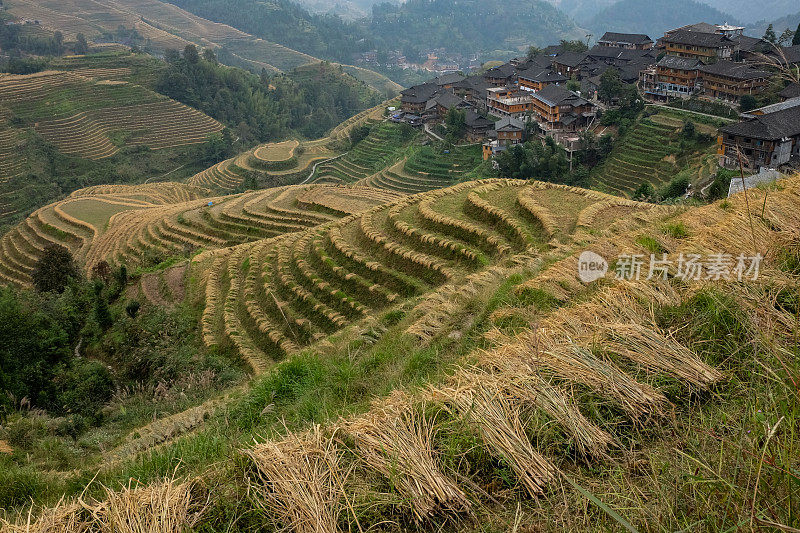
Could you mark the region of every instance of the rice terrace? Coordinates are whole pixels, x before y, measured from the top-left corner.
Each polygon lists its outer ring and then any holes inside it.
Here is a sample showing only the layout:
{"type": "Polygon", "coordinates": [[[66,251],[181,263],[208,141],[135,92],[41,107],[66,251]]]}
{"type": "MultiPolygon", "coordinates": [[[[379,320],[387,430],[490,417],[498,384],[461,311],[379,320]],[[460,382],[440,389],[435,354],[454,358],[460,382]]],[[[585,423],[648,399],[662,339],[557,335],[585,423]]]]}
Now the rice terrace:
{"type": "MultiPolygon", "coordinates": [[[[312,4],[244,2],[242,15],[228,1],[126,2],[3,0],[0,11],[0,532],[293,532],[800,531],[800,83],[790,34],[758,39],[727,23],[663,28],[664,37],[606,32],[591,40],[558,2],[539,6],[564,37],[554,46],[511,34],[491,51],[457,53],[427,40],[438,26],[412,18],[416,3],[375,5],[372,15],[351,20],[359,6],[348,2],[330,13],[312,4]],[[402,17],[421,44],[387,49],[377,25],[378,16],[402,17]],[[270,26],[305,27],[304,37],[270,26]],[[699,81],[684,91],[688,71],[699,81]],[[369,27],[374,40],[357,39],[369,27]]],[[[440,14],[446,3],[426,7],[441,21],[458,20],[440,14]]]]}

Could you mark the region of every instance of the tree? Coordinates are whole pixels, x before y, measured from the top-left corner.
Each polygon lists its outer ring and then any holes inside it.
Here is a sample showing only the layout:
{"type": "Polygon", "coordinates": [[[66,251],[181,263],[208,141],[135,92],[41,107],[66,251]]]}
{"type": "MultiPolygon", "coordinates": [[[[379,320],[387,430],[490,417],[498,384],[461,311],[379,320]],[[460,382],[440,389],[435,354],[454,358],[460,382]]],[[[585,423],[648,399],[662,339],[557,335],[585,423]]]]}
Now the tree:
{"type": "Polygon", "coordinates": [[[540,48],[536,46],[530,45],[527,51],[526,57],[530,60],[539,55],[544,51],[540,48]]]}
{"type": "Polygon", "coordinates": [[[180,53],[175,49],[169,49],[164,50],[164,57],[167,63],[173,64],[177,63],[180,59],[180,53]]]}
{"type": "Polygon", "coordinates": [[[694,138],[696,133],[696,127],[693,121],[687,120],[684,124],[682,131],[682,136],[686,139],[690,140],[694,138]]]}
{"type": "Polygon", "coordinates": [[[196,46],[192,44],[187,44],[185,48],[184,47],[183,57],[187,62],[191,64],[195,64],[199,62],[199,55],[196,46]]]}
{"type": "Polygon", "coordinates": [[[466,117],[465,111],[459,110],[454,107],[447,111],[445,118],[445,123],[447,128],[448,136],[451,136],[455,139],[459,139],[464,136],[466,129],[465,117],[466,117]]]}
{"type": "Polygon", "coordinates": [[[613,68],[608,68],[601,76],[598,91],[598,95],[601,100],[605,102],[611,102],[614,100],[619,98],[623,91],[624,84],[621,79],[618,71],[613,68]]]}
{"type": "Polygon", "coordinates": [[[63,34],[59,31],[55,31],[53,36],[53,40],[55,45],[55,51],[57,55],[61,55],[63,52],[63,39],[64,41],[63,34]]]}
{"type": "Polygon", "coordinates": [[[577,79],[573,78],[569,80],[568,79],[566,86],[567,90],[573,91],[576,92],[580,90],[581,88],[580,82],[577,79]]]}
{"type": "Polygon", "coordinates": [[[795,32],[788,28],[786,28],[781,34],[778,39],[778,44],[781,46],[786,46],[793,41],[793,39],[795,32]]]}
{"type": "Polygon", "coordinates": [[[776,44],[777,42],[777,37],[774,30],[773,25],[774,24],[769,24],[762,38],[767,41],[771,43],[776,44]]]}
{"type": "Polygon", "coordinates": [[[798,23],[798,26],[794,33],[791,45],[794,46],[800,45],[800,23],[798,23]]]}
{"type": "Polygon", "coordinates": [[[60,293],[64,291],[70,278],[78,278],[78,271],[73,259],[72,255],[68,249],[55,243],[46,245],[42,254],[35,266],[32,275],[33,283],[37,290],[41,292],[55,292],[60,293]]]}
{"type": "Polygon", "coordinates": [[[740,102],[740,109],[744,112],[749,111],[756,108],[758,105],[756,98],[752,95],[746,94],[741,97],[740,102]]]}
{"type": "Polygon", "coordinates": [[[560,44],[564,51],[577,52],[584,52],[588,50],[587,44],[580,40],[565,40],[561,39],[560,44]]]}
{"type": "Polygon", "coordinates": [[[203,52],[203,58],[206,62],[207,61],[216,65],[218,62],[217,57],[213,50],[209,48],[206,48],[203,52]]]}
{"type": "Polygon", "coordinates": [[[83,33],[78,33],[76,37],[76,43],[74,49],[75,53],[79,55],[84,55],[88,53],[89,49],[88,44],[86,38],[83,33]]]}
{"type": "Polygon", "coordinates": [[[644,181],[637,188],[633,193],[632,198],[639,201],[656,201],[656,193],[654,188],[652,184],[648,181],[644,181]]]}

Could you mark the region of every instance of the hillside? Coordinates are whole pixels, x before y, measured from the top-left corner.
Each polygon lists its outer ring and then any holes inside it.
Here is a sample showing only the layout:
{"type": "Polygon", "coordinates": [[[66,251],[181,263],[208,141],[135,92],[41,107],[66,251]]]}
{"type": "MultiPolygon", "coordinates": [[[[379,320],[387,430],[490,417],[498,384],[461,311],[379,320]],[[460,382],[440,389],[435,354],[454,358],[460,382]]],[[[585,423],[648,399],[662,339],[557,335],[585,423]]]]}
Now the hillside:
{"type": "Polygon", "coordinates": [[[654,114],[640,118],[615,144],[606,161],[592,171],[592,187],[614,194],[629,195],[644,183],[649,183],[657,189],[678,176],[686,176],[690,183],[696,183],[709,175],[716,167],[716,146],[715,141],[716,127],[709,124],[695,125],[702,138],[683,139],[682,130],[686,121],[697,121],[697,117],[664,108],[654,114]]]}
{"type": "Polygon", "coordinates": [[[797,3],[792,0],[767,0],[758,4],[758,9],[754,9],[753,3],[746,0],[703,0],[704,3],[733,16],[738,20],[748,24],[761,20],[773,20],[796,13],[798,8],[797,3]]]}
{"type": "Polygon", "coordinates": [[[386,45],[402,49],[408,54],[409,49],[423,50],[442,48],[463,54],[493,50],[519,51],[524,50],[532,44],[542,46],[564,39],[584,39],[584,34],[568,17],[548,3],[540,0],[526,1],[517,0],[507,1],[491,0],[487,2],[443,0],[410,0],[399,5],[383,4],[375,6],[368,22],[371,34],[379,37],[386,45]]]}
{"type": "MultiPolygon", "coordinates": [[[[265,39],[251,35],[233,27],[204,19],[175,5],[157,0],[136,0],[123,3],[112,1],[99,4],[93,0],[72,0],[44,5],[30,0],[11,0],[3,3],[9,13],[20,18],[39,20],[43,27],[52,31],[59,31],[72,40],[77,33],[83,33],[87,39],[101,41],[127,40],[134,29],[138,39],[136,44],[147,50],[161,55],[166,49],[181,50],[189,43],[202,47],[214,49],[224,63],[259,72],[263,69],[272,72],[287,71],[302,65],[319,62],[317,58],[265,39]]],[[[382,91],[387,87],[388,79],[376,73],[369,73],[363,77],[367,83],[375,83],[377,88],[382,91]]],[[[354,71],[356,77],[360,76],[359,71],[354,71]]],[[[388,83],[394,90],[398,88],[388,83]]]]}
{"type": "MultiPolygon", "coordinates": [[[[95,429],[77,442],[47,429],[47,422],[15,413],[2,429],[4,478],[38,501],[54,506],[63,492],[69,496],[52,516],[62,531],[66,521],[107,525],[122,507],[148,525],[155,514],[168,513],[172,520],[214,530],[246,530],[265,526],[315,532],[389,527],[391,531],[435,527],[448,531],[512,530],[521,525],[548,531],[646,529],[654,523],[672,531],[696,525],[715,531],[746,520],[796,527],[793,504],[799,492],[791,474],[798,467],[796,313],[799,178],[795,176],[767,190],[757,189],[716,204],[693,208],[652,206],[574,188],[531,181],[484,180],[399,199],[375,198],[375,207],[288,234],[201,253],[183,268],[185,306],[197,306],[202,339],[217,356],[238,352],[259,375],[213,396],[197,396],[198,378],[145,390],[144,401],[122,396],[106,412],[116,436],[95,429]],[[666,279],[603,279],[587,284],[578,279],[578,255],[588,249],[611,261],[625,254],[650,254],[657,248],[667,254],[763,254],[766,258],[759,278],[683,279],[673,263],[666,279]],[[29,436],[34,430],[50,436],[47,446],[63,453],[57,461],[29,436]],[[167,408],[151,417],[143,405],[167,406],[173,397],[185,410],[167,408]],[[70,503],[80,493],[87,506],[70,503]],[[745,479],[761,468],[770,474],[745,479]]],[[[298,206],[318,203],[328,215],[353,202],[345,187],[317,186],[290,188],[298,206]]],[[[72,200],[154,198],[155,189],[93,189],[74,195],[72,200]]],[[[168,290],[167,272],[139,291],[168,290]]],[[[209,368],[199,347],[192,357],[194,367],[209,368]]],[[[185,186],[167,185],[177,203],[185,186]]],[[[119,318],[130,329],[142,318],[119,318]]],[[[255,204],[280,207],[263,196],[255,204]]],[[[232,205],[256,195],[226,199],[232,205]]]]}
{"type": "Polygon", "coordinates": [[[630,32],[634,27],[637,33],[644,33],[655,39],[663,35],[665,31],[700,21],[706,21],[710,23],[736,23],[736,17],[695,0],[621,0],[602,10],[584,24],[597,35],[602,35],[605,31],[630,32]]]}

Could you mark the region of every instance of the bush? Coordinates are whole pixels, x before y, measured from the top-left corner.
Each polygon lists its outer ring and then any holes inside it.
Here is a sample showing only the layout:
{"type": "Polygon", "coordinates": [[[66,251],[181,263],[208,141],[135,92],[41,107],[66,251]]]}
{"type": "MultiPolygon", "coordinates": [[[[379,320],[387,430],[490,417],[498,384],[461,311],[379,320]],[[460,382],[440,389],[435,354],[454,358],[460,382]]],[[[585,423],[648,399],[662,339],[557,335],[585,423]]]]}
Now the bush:
{"type": "Polygon", "coordinates": [[[104,404],[110,400],[114,390],[114,382],[108,369],[101,363],[84,359],[79,359],[74,361],[70,369],[63,374],[60,379],[61,390],[59,396],[63,411],[69,413],[74,413],[96,421],[100,418],[99,413],[104,404]]]}
{"type": "Polygon", "coordinates": [[[41,292],[63,292],[70,278],[78,278],[78,271],[71,253],[68,249],[55,243],[46,245],[41,256],[35,266],[32,275],[33,283],[37,290],[41,292]]]}

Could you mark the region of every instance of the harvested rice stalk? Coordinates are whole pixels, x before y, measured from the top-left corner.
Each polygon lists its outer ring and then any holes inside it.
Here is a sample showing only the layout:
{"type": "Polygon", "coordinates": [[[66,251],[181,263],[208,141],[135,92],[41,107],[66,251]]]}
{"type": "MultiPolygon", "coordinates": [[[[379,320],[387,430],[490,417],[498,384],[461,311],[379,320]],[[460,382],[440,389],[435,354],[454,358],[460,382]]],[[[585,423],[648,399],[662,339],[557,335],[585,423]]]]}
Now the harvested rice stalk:
{"type": "Polygon", "coordinates": [[[456,410],[469,419],[488,446],[508,463],[530,495],[535,497],[543,493],[544,486],[555,477],[557,469],[550,461],[536,451],[525,433],[525,429],[520,417],[521,407],[499,388],[496,380],[485,380],[475,374],[471,374],[472,381],[460,384],[455,388],[438,391],[435,395],[447,400],[456,410]]]}
{"type": "Polygon", "coordinates": [[[601,345],[606,351],[618,354],[646,367],[667,372],[679,378],[705,389],[722,378],[722,374],[712,367],[706,364],[687,348],[675,340],[655,330],[639,324],[625,324],[618,323],[607,325],[601,345]]]}
{"type": "Polygon", "coordinates": [[[320,426],[316,425],[309,432],[299,435],[290,432],[284,440],[264,442],[244,452],[254,463],[258,471],[259,483],[254,484],[261,505],[268,511],[277,515],[279,521],[298,533],[333,533],[337,531],[337,523],[341,508],[341,480],[337,480],[339,469],[340,454],[337,450],[333,439],[323,436],[320,426]]]}
{"type": "Polygon", "coordinates": [[[572,397],[563,389],[549,383],[536,373],[531,373],[517,361],[505,359],[494,361],[493,368],[488,372],[476,368],[471,371],[479,375],[479,380],[485,382],[495,381],[514,400],[538,407],[559,423],[566,432],[574,438],[578,450],[584,455],[602,458],[606,458],[608,448],[614,444],[613,437],[585,418],[572,397]]]}
{"type": "Polygon", "coordinates": [[[18,517],[13,523],[0,518],[0,531],[11,533],[82,533],[97,530],[93,527],[91,515],[82,506],[75,502],[68,502],[62,499],[55,506],[43,509],[37,517],[33,517],[33,507],[29,508],[28,514],[18,517]]]}
{"type": "Polygon", "coordinates": [[[535,331],[530,333],[518,343],[506,345],[483,355],[483,366],[499,359],[515,359],[529,366],[529,373],[538,373],[546,368],[562,379],[582,383],[601,394],[608,395],[635,420],[640,420],[643,416],[658,415],[662,413],[667,401],[663,395],[648,385],[640,383],[611,363],[600,359],[586,349],[577,345],[567,337],[557,340],[553,338],[553,332],[543,334],[535,331]]]}
{"type": "Polygon", "coordinates": [[[204,508],[198,506],[192,495],[192,482],[180,482],[175,479],[164,480],[143,486],[128,486],[116,491],[106,487],[104,501],[91,505],[81,502],[92,514],[100,532],[105,533],[177,533],[186,531],[197,524],[204,508]]]}
{"type": "Polygon", "coordinates": [[[361,418],[343,421],[342,425],[345,430],[356,442],[357,450],[366,464],[391,480],[401,494],[409,500],[414,519],[421,521],[439,511],[455,513],[469,511],[469,503],[465,495],[456,484],[440,470],[432,445],[435,429],[432,423],[417,411],[406,394],[396,391],[389,399],[377,403],[361,418]]]}

